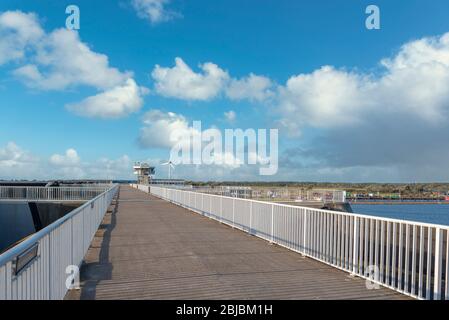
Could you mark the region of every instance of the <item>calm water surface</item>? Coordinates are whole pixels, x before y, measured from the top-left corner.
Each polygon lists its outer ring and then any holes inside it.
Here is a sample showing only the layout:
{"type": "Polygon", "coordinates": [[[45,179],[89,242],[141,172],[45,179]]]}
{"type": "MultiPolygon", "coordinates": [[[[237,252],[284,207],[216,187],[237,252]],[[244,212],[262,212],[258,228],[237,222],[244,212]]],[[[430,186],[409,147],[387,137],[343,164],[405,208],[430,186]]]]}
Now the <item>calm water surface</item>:
{"type": "Polygon", "coordinates": [[[353,212],[362,214],[399,219],[409,220],[422,222],[449,225],[449,204],[416,204],[411,205],[407,204],[397,205],[369,205],[351,204],[353,212]]]}

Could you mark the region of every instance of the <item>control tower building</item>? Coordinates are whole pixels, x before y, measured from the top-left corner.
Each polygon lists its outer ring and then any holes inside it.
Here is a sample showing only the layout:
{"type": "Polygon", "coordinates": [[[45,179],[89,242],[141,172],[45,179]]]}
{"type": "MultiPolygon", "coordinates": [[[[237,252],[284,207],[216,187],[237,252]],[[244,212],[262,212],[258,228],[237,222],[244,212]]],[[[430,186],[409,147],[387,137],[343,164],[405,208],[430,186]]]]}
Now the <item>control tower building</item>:
{"type": "Polygon", "coordinates": [[[134,174],[137,175],[137,183],[140,184],[145,185],[149,185],[151,180],[155,173],[155,167],[148,166],[150,165],[146,163],[136,162],[133,167],[134,171],[134,174]]]}

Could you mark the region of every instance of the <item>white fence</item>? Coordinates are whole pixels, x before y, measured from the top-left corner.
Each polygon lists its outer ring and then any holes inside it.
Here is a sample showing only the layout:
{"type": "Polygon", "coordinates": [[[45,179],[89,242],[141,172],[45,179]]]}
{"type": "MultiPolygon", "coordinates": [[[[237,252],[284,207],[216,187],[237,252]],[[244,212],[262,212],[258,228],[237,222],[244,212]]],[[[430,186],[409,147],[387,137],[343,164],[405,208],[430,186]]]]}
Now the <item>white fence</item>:
{"type": "Polygon", "coordinates": [[[449,257],[449,227],[445,226],[347,213],[278,204],[163,188],[151,186],[151,194],[241,230],[353,274],[419,299],[449,300],[449,265],[448,261],[449,257]]]}
{"type": "Polygon", "coordinates": [[[0,186],[0,200],[27,200],[44,201],[48,200],[55,201],[80,201],[89,200],[101,194],[110,188],[110,186],[101,185],[101,186],[66,187],[30,187],[0,186]]]}
{"type": "Polygon", "coordinates": [[[47,299],[63,299],[67,291],[66,281],[69,276],[66,272],[68,266],[80,266],[94,236],[107,210],[118,190],[118,185],[111,185],[108,189],[60,219],[36,233],[14,247],[0,255],[0,300],[47,299]],[[37,256],[19,270],[17,266],[20,262],[20,257],[25,257],[30,248],[36,248],[37,244],[37,256]]]}

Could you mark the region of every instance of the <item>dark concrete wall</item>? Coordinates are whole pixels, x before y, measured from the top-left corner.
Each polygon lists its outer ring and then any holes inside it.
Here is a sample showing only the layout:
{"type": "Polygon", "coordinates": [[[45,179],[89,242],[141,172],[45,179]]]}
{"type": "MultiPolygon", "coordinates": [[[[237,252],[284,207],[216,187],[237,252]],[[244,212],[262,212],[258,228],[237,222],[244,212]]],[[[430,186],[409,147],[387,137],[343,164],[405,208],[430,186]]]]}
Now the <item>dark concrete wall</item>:
{"type": "Polygon", "coordinates": [[[33,220],[32,211],[29,204],[26,202],[19,202],[0,202],[0,253],[26,237],[40,230],[36,230],[35,226],[39,225],[44,228],[75,209],[80,206],[84,202],[57,203],[47,202],[37,202],[38,215],[40,220],[38,224],[33,220]]]}
{"type": "Polygon", "coordinates": [[[78,207],[83,203],[81,202],[60,203],[42,202],[38,202],[37,205],[42,226],[44,228],[60,218],[64,216],[78,207]]]}
{"type": "Polygon", "coordinates": [[[24,202],[0,202],[0,253],[13,244],[22,239],[34,233],[35,231],[34,224],[28,203],[24,202]]]}

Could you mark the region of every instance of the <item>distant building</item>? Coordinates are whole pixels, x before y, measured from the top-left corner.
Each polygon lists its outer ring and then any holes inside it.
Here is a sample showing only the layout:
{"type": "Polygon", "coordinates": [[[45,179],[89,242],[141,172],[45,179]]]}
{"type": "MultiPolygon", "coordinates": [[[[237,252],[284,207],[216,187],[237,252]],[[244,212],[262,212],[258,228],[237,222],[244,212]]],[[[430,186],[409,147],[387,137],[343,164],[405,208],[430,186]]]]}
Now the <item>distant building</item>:
{"type": "Polygon", "coordinates": [[[186,184],[185,180],[179,179],[152,179],[150,182],[151,185],[184,185],[186,184]]]}
{"type": "Polygon", "coordinates": [[[150,166],[148,165],[150,164],[144,163],[136,162],[133,167],[134,171],[134,174],[137,175],[137,183],[140,184],[145,185],[149,185],[151,181],[152,177],[155,173],[155,168],[150,166]]]}
{"type": "Polygon", "coordinates": [[[236,186],[222,186],[221,189],[221,195],[231,197],[240,198],[244,198],[249,199],[247,198],[252,198],[252,188],[250,187],[236,186]]]}

